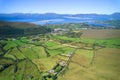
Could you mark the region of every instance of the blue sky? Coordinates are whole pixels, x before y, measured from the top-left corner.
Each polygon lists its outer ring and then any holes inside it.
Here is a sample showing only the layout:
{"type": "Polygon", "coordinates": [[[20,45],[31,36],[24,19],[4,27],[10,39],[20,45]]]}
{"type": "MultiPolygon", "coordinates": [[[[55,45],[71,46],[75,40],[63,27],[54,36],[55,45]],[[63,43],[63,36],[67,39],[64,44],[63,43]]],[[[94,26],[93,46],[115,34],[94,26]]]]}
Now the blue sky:
{"type": "Polygon", "coordinates": [[[67,14],[71,14],[86,13],[90,13],[107,14],[111,14],[115,12],[120,12],[120,0],[0,0],[0,13],[52,13],[67,14]]]}

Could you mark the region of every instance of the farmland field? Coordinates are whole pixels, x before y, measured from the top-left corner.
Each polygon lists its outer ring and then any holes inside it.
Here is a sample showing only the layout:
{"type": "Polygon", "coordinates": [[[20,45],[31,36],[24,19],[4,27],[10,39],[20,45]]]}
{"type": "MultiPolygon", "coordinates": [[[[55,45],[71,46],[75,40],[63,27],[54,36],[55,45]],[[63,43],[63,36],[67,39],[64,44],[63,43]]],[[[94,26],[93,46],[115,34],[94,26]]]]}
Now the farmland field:
{"type": "Polygon", "coordinates": [[[69,68],[64,75],[61,75],[58,80],[80,80],[78,79],[87,80],[119,80],[120,78],[119,76],[120,72],[119,67],[120,67],[119,63],[120,65],[119,59],[120,61],[120,58],[117,56],[120,56],[120,51],[119,49],[105,48],[100,50],[99,49],[96,53],[96,56],[92,65],[90,64],[92,52],[89,51],[89,52],[85,50],[78,50],[80,51],[75,53],[77,54],[72,58],[71,64],[70,62],[69,68]],[[81,54],[82,51],[85,54],[81,54]],[[89,55],[86,55],[87,54],[89,55]]]}
{"type": "Polygon", "coordinates": [[[0,49],[0,80],[51,80],[119,80],[120,68],[119,70],[120,64],[120,57],[119,59],[120,53],[120,30],[82,30],[83,33],[81,37],[77,38],[70,37],[66,36],[56,35],[51,36],[49,40],[45,40],[48,38],[43,38],[43,41],[42,39],[38,37],[38,39],[34,41],[34,37],[32,38],[33,37],[28,38],[22,37],[18,39],[13,39],[1,40],[0,43],[1,48],[0,49]],[[66,66],[60,66],[61,61],[62,63],[66,62],[66,66]],[[57,72],[54,74],[49,71],[53,70],[57,72]],[[56,74],[59,73],[59,74],[56,78],[56,74]],[[55,75],[55,79],[53,79],[55,75]],[[60,69],[61,71],[58,70],[60,69]]]}
{"type": "Polygon", "coordinates": [[[100,39],[113,38],[120,38],[120,30],[111,30],[107,29],[109,30],[84,30],[83,32],[83,36],[82,34],[81,38],[91,38],[100,39]]]}
{"type": "Polygon", "coordinates": [[[120,0],[0,0],[0,80],[120,80],[120,5],[120,0]]]}

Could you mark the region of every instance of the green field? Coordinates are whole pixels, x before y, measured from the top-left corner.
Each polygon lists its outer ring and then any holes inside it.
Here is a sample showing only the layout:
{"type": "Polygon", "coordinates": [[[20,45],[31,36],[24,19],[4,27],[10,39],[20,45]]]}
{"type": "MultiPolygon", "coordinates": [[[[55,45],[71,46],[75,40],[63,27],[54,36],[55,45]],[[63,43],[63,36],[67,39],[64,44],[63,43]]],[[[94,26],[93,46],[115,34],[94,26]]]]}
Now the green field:
{"type": "MultiPolygon", "coordinates": [[[[72,38],[67,36],[53,35],[49,40],[39,39],[36,41],[32,41],[33,38],[28,38],[23,37],[18,39],[13,39],[1,40],[0,43],[0,80],[42,80],[43,76],[43,75],[47,74],[48,75],[53,75],[48,72],[52,69],[61,61],[66,61],[66,63],[69,59],[69,55],[73,53],[74,51],[74,55],[70,58],[69,65],[67,65],[67,69],[66,67],[55,80],[119,80],[120,68],[119,70],[120,64],[120,57],[119,59],[120,53],[120,38],[113,38],[115,37],[101,39],[93,38],[82,38],[84,37],[78,38],[72,38]]],[[[53,80],[52,78],[48,78],[47,80],[53,80]]],[[[55,71],[59,71],[59,68],[55,70],[55,71]]]]}

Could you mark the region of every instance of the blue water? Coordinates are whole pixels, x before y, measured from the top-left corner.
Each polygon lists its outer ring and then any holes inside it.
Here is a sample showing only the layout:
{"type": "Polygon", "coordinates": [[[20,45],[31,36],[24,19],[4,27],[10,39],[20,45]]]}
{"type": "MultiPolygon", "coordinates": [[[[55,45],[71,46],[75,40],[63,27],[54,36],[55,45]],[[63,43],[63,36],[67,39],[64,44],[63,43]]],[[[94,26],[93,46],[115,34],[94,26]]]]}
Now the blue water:
{"type": "Polygon", "coordinates": [[[10,19],[7,18],[5,19],[0,19],[2,20],[12,22],[26,22],[33,23],[38,25],[51,24],[57,24],[70,23],[80,23],[84,22],[91,25],[100,26],[110,26],[107,24],[96,23],[95,20],[91,20],[81,19],[78,20],[74,19],[65,19],[62,21],[52,21],[46,22],[42,22],[42,20],[34,19],[30,19],[16,18],[8,18],[10,19]]]}

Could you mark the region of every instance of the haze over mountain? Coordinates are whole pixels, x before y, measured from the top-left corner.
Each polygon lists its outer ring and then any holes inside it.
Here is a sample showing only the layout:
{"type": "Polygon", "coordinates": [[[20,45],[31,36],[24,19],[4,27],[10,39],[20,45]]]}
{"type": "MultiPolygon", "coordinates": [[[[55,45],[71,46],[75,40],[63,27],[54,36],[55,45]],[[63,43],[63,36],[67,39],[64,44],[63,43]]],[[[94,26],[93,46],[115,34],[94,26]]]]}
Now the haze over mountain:
{"type": "Polygon", "coordinates": [[[96,21],[100,21],[115,20],[120,20],[120,13],[118,12],[108,15],[109,14],[63,14],[49,13],[39,14],[35,13],[37,14],[33,13],[34,14],[30,13],[18,13],[4,14],[0,14],[0,20],[8,21],[13,22],[30,22],[38,24],[43,24],[47,23],[49,24],[64,23],[77,23],[81,22],[94,23],[96,21]]]}
{"type": "Polygon", "coordinates": [[[109,20],[119,20],[120,18],[120,8],[119,10],[120,1],[118,0],[0,0],[0,20],[3,20],[13,22],[30,22],[38,24],[47,24],[45,23],[51,24],[68,23],[73,23],[86,22],[92,24],[96,24],[95,20],[96,21],[99,21],[104,20],[102,21],[109,20]],[[49,12],[51,13],[46,13],[49,12]],[[116,12],[118,13],[115,13],[116,12]],[[60,14],[57,14],[58,13],[60,14]],[[80,13],[82,14],[79,14],[80,13]],[[92,13],[94,14],[91,14],[92,13]]]}

